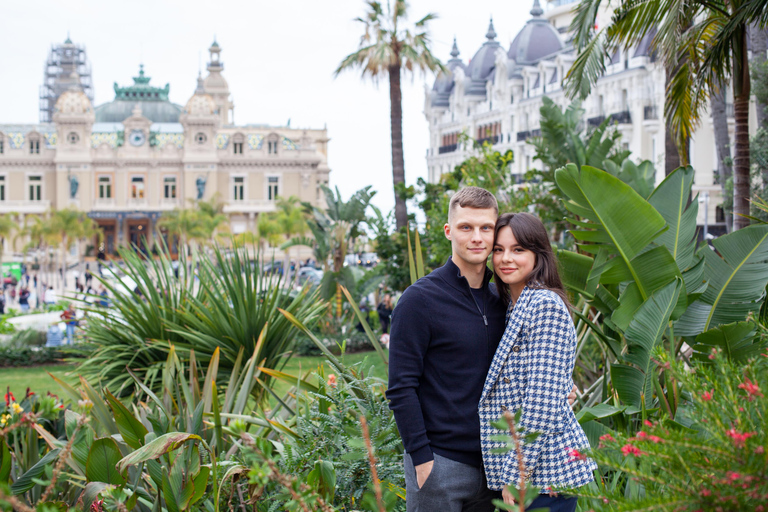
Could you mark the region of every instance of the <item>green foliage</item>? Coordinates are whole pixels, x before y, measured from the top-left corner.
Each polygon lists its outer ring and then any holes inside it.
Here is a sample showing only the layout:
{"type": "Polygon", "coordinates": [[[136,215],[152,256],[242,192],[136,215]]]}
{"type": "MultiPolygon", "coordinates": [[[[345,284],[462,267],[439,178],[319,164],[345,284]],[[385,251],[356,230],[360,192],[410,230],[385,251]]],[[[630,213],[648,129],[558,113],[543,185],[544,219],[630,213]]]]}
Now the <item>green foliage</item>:
{"type": "MultiPolygon", "coordinates": [[[[118,396],[129,394],[135,387],[135,381],[124,370],[129,367],[154,392],[161,388],[164,362],[172,344],[183,360],[192,361],[193,351],[198,361],[208,363],[219,348],[221,352],[221,367],[217,377],[219,383],[227,383],[244,354],[248,357],[255,353],[260,361],[273,368],[280,368],[290,356],[296,330],[277,310],[282,307],[312,327],[325,307],[308,288],[292,293],[282,287],[279,279],[262,275],[258,257],[253,261],[248,249],[236,249],[225,253],[216,246],[213,259],[201,258],[199,265],[199,283],[195,287],[193,276],[188,273],[185,257],[181,256],[177,279],[169,259],[165,255],[147,265],[131,251],[124,252],[124,269],[128,277],[137,283],[139,295],[125,285],[106,283],[112,295],[110,308],[91,307],[87,335],[98,347],[93,356],[79,368],[90,381],[100,382],[118,396]]],[[[262,396],[261,388],[255,388],[255,394],[262,396]]]]}
{"type": "MultiPolygon", "coordinates": [[[[325,464],[324,471],[334,473],[335,497],[330,503],[344,510],[354,509],[366,493],[371,479],[366,444],[361,434],[359,420],[360,414],[367,418],[371,442],[377,458],[377,473],[385,489],[389,484],[401,488],[405,486],[402,470],[402,446],[394,419],[382,390],[384,382],[365,373],[372,373],[364,361],[345,368],[329,363],[330,374],[323,368],[315,375],[317,390],[309,392],[301,399],[294,430],[296,435],[285,439],[278,461],[279,468],[284,474],[294,475],[327,498],[332,496],[324,482],[329,482],[330,476],[320,479],[318,464],[325,464]]],[[[288,501],[289,497],[283,487],[273,484],[268,491],[272,499],[288,501]]]]}
{"type": "Polygon", "coordinates": [[[44,347],[37,349],[30,347],[1,346],[0,349],[0,368],[7,367],[23,367],[54,363],[62,361],[68,355],[61,348],[55,347],[44,347]]]}
{"type": "Polygon", "coordinates": [[[671,365],[670,373],[679,384],[683,402],[680,407],[689,421],[687,429],[667,418],[654,422],[647,421],[641,430],[632,435],[621,432],[608,432],[601,437],[600,445],[588,454],[598,462],[603,471],[610,470],[605,477],[589,487],[568,491],[582,498],[582,505],[597,511],[682,510],[758,510],[764,506],[768,490],[768,456],[765,449],[768,440],[763,421],[768,411],[768,400],[760,386],[766,382],[762,378],[768,371],[765,354],[752,359],[745,366],[738,366],[715,350],[708,365],[697,365],[694,372],[677,362],[671,365]],[[611,484],[617,480],[626,480],[627,488],[611,484]]]}

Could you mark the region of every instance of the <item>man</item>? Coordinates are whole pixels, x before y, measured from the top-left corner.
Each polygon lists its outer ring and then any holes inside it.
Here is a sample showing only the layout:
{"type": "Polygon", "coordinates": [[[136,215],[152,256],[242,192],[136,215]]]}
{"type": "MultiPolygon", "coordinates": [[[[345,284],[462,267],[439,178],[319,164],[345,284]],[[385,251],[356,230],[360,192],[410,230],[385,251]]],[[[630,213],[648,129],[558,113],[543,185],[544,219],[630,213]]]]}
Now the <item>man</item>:
{"type": "Polygon", "coordinates": [[[493,512],[492,499],[501,499],[500,493],[488,490],[482,464],[479,418],[477,408],[487,373],[505,328],[505,308],[490,280],[492,275],[486,264],[493,247],[495,223],[498,215],[497,201],[489,191],[476,187],[467,187],[454,194],[449,204],[448,223],[444,225],[445,236],[451,241],[452,256],[445,264],[406,289],[392,315],[390,345],[389,386],[387,393],[405,448],[404,460],[407,512],[493,512]]]}

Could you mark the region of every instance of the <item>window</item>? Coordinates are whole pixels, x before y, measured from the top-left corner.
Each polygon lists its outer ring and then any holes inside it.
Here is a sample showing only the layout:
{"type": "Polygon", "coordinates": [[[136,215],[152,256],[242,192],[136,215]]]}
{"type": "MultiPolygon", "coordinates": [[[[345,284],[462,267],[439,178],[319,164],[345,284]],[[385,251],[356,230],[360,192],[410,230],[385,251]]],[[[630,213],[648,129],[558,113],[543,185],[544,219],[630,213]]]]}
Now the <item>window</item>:
{"type": "Polygon", "coordinates": [[[98,198],[102,200],[108,200],[112,198],[111,190],[111,177],[107,176],[100,176],[98,179],[98,198]]]}
{"type": "Polygon", "coordinates": [[[6,190],[5,185],[5,176],[3,175],[4,176],[0,176],[0,201],[5,201],[6,197],[5,190],[6,190]]]}
{"type": "Polygon", "coordinates": [[[39,139],[34,138],[36,139],[30,139],[30,154],[39,154],[40,152],[40,143],[39,139]]]}
{"type": "Polygon", "coordinates": [[[72,132],[67,135],[67,141],[71,144],[76,144],[79,140],[79,136],[76,132],[72,132]]]}
{"type": "Polygon", "coordinates": [[[604,115],[604,100],[602,95],[598,95],[598,104],[597,106],[598,114],[600,116],[604,115]]]}
{"type": "Polygon", "coordinates": [[[29,201],[42,201],[42,195],[41,191],[42,187],[42,176],[29,176],[28,180],[29,184],[29,201]]]}
{"type": "Polygon", "coordinates": [[[142,200],[145,198],[145,185],[143,176],[135,176],[131,178],[131,199],[142,200]]]}
{"type": "Polygon", "coordinates": [[[629,110],[628,97],[628,93],[627,89],[623,89],[622,92],[622,100],[621,98],[622,111],[627,111],[629,110]]]}
{"type": "Polygon", "coordinates": [[[202,145],[203,144],[207,141],[207,136],[203,133],[197,133],[195,136],[195,140],[198,145],[202,145]]]}
{"type": "Polygon", "coordinates": [[[164,198],[168,200],[176,199],[177,189],[176,176],[166,176],[164,179],[164,198]]]}
{"type": "Polygon", "coordinates": [[[234,142],[233,145],[233,150],[234,154],[242,154],[243,152],[243,142],[234,142]]]}
{"type": "Polygon", "coordinates": [[[3,154],[4,152],[4,139],[1,135],[0,137],[0,154],[3,154]]]}
{"type": "Polygon", "coordinates": [[[244,201],[244,186],[245,178],[241,176],[239,177],[233,177],[233,200],[238,201],[244,201]]]}
{"type": "Polygon", "coordinates": [[[277,154],[278,152],[278,142],[279,141],[276,140],[272,141],[268,141],[268,154],[277,154]]]}
{"type": "Polygon", "coordinates": [[[275,200],[278,195],[278,190],[279,178],[274,176],[268,178],[268,200],[275,200]]]}

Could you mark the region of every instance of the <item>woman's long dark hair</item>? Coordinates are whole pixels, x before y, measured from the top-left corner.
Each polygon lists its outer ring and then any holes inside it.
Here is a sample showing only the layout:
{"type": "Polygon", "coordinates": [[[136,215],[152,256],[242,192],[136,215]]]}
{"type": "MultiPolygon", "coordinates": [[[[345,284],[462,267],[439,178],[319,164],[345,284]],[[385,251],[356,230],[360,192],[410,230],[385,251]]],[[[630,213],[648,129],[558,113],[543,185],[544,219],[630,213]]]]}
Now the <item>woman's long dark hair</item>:
{"type": "MultiPolygon", "coordinates": [[[[522,248],[532,251],[535,255],[535,265],[527,279],[527,286],[531,288],[547,289],[556,293],[563,301],[566,306],[570,308],[569,301],[558,272],[557,262],[545,227],[539,218],[529,213],[507,213],[500,215],[496,222],[495,229],[494,246],[500,230],[505,227],[510,227],[517,242],[522,248]]],[[[511,300],[510,289],[502,280],[494,268],[494,279],[500,296],[507,307],[511,300]]]]}

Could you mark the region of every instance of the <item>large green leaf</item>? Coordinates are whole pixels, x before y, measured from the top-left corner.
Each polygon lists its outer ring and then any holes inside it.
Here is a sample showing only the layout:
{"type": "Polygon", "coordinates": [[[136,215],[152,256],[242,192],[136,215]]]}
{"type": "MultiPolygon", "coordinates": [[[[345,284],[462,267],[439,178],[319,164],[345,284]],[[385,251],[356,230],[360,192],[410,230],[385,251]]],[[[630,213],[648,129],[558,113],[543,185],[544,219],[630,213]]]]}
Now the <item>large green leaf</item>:
{"type": "Polygon", "coordinates": [[[757,325],[751,321],[744,321],[722,325],[699,334],[695,339],[696,343],[693,347],[693,358],[705,362],[709,362],[709,356],[713,348],[720,349],[727,358],[733,361],[744,361],[759,354],[766,345],[766,341],[762,340],[761,336],[757,334],[757,325]]]}
{"type": "Polygon", "coordinates": [[[649,368],[652,350],[660,341],[670,321],[670,317],[677,303],[682,286],[682,279],[678,278],[657,291],[643,303],[637,311],[625,332],[625,336],[627,343],[627,352],[622,359],[636,365],[646,374],[651,373],[649,368]]]}
{"type": "Polygon", "coordinates": [[[695,336],[715,326],[744,320],[750,312],[757,312],[760,308],[768,281],[768,225],[753,225],[720,237],[712,241],[715,251],[705,248],[701,252],[705,260],[704,278],[708,283],[707,288],[698,300],[691,304],[675,325],[675,334],[685,336],[695,336]]]}
{"type": "Polygon", "coordinates": [[[101,492],[106,488],[107,484],[102,482],[89,482],[86,486],[83,492],[82,496],[83,508],[82,510],[87,511],[91,511],[91,505],[98,497],[101,492]]]}
{"type": "Polygon", "coordinates": [[[12,464],[10,451],[4,437],[0,437],[0,483],[7,483],[10,477],[11,465],[12,464]]]}
{"type": "Polygon", "coordinates": [[[39,479],[44,474],[46,466],[53,463],[56,459],[60,451],[58,448],[49,452],[14,482],[11,486],[11,493],[14,495],[19,495],[31,489],[36,485],[35,480],[39,479]]]}
{"type": "Polygon", "coordinates": [[[646,375],[636,367],[616,363],[611,365],[610,371],[612,384],[618,395],[622,403],[629,405],[633,405],[639,408],[643,402],[643,396],[648,397],[652,394],[652,387],[648,385],[646,375]]]}
{"type": "Polygon", "coordinates": [[[593,298],[594,291],[589,292],[588,287],[590,272],[593,266],[594,260],[592,257],[574,252],[563,250],[558,250],[557,253],[558,264],[561,278],[565,287],[572,292],[581,294],[588,299],[593,298]]]}
{"type": "Polygon", "coordinates": [[[647,200],[663,217],[670,228],[658,237],[656,242],[667,247],[677,263],[681,272],[685,270],[691,265],[695,251],[696,241],[695,237],[697,224],[698,202],[695,198],[690,204],[691,188],[695,173],[692,166],[678,168],[665,178],[653,192],[647,200]]]}
{"type": "Polygon", "coordinates": [[[137,449],[144,444],[144,438],[148,431],[144,425],[137,419],[131,413],[109,390],[105,389],[105,395],[109,404],[112,409],[117,427],[121,434],[124,442],[133,449],[137,449]]]}
{"type": "Polygon", "coordinates": [[[173,432],[161,436],[153,440],[117,462],[117,467],[121,474],[124,474],[128,467],[149,460],[158,458],[166,453],[175,449],[188,440],[201,440],[201,437],[193,434],[178,432],[173,432]]]}
{"type": "Polygon", "coordinates": [[[627,406],[617,407],[607,404],[598,404],[594,406],[581,409],[576,416],[579,423],[583,424],[596,419],[605,419],[622,413],[626,408],[627,406]]]}
{"type": "Polygon", "coordinates": [[[101,482],[114,485],[121,485],[125,484],[125,480],[116,468],[117,463],[121,460],[122,455],[115,440],[111,438],[102,438],[94,441],[91,446],[86,465],[86,478],[88,482],[101,482]]]}
{"type": "Polygon", "coordinates": [[[564,204],[568,210],[588,221],[580,223],[579,228],[570,232],[579,241],[590,243],[582,246],[595,253],[603,247],[622,260],[628,274],[636,284],[641,297],[645,299],[653,293],[654,289],[646,279],[653,272],[644,272],[636,267],[632,260],[666,229],[666,221],[653,207],[628,185],[606,172],[587,166],[582,166],[581,171],[574,164],[569,164],[555,172],[556,184],[570,200],[564,204]]]}

